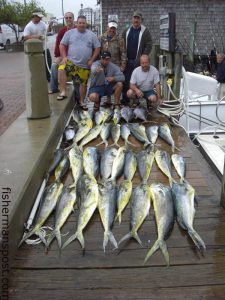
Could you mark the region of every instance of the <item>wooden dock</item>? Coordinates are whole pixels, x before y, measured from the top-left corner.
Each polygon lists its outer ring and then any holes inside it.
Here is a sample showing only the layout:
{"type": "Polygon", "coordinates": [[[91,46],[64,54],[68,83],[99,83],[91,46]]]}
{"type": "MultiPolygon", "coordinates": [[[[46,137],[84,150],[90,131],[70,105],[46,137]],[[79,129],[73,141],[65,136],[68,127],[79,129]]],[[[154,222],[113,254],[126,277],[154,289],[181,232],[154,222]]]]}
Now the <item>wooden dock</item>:
{"type": "MultiPolygon", "coordinates": [[[[84,256],[78,241],[74,241],[59,254],[56,241],[53,242],[48,253],[44,252],[43,243],[35,246],[23,244],[18,250],[12,265],[10,281],[9,299],[40,299],[45,300],[56,299],[82,299],[86,300],[93,299],[155,299],[186,299],[190,300],[209,299],[225,299],[225,212],[220,206],[220,198],[221,184],[202,156],[189,139],[183,130],[177,127],[171,128],[176,145],[180,150],[179,154],[185,157],[187,166],[186,178],[195,189],[198,202],[194,224],[196,230],[204,240],[207,248],[205,256],[201,256],[186,233],[175,223],[173,231],[167,242],[168,249],[170,256],[170,266],[166,267],[162,254],[158,251],[143,265],[144,258],[148,250],[153,244],[157,237],[157,233],[153,213],[153,206],[150,210],[150,214],[139,231],[139,235],[143,243],[143,249],[134,239],[124,245],[119,252],[114,250],[109,242],[105,254],[102,249],[103,235],[103,229],[98,212],[96,211],[84,232],[86,250],[84,256]]],[[[130,207],[128,206],[123,214],[121,226],[116,222],[112,230],[117,241],[129,231],[129,225],[130,207]]],[[[62,233],[71,232],[66,236],[61,237],[65,242],[75,229],[78,211],[74,212],[62,229],[62,233]]],[[[162,173],[154,162],[149,182],[161,182],[168,185],[168,179],[162,173]]],[[[159,138],[156,142],[171,154],[171,148],[159,138]]],[[[139,146],[133,151],[138,152],[143,146],[130,136],[130,142],[134,142],[139,146]]],[[[137,170],[134,180],[134,185],[139,184],[140,180],[137,170]]],[[[173,178],[179,179],[174,168],[172,168],[173,178]]],[[[47,224],[52,225],[53,219],[52,217],[47,224]]],[[[99,137],[95,144],[101,141],[99,137]]],[[[124,141],[120,140],[121,146],[124,141]]],[[[163,121],[161,116],[159,122],[163,121]]]]}

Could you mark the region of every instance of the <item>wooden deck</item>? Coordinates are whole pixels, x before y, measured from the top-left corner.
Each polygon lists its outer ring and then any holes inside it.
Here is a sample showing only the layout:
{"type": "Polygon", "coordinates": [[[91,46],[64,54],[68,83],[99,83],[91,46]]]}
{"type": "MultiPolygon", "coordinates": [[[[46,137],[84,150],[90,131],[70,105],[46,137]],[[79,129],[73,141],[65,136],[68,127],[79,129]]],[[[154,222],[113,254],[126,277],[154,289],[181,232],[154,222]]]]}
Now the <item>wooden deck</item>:
{"type": "MultiPolygon", "coordinates": [[[[177,146],[182,150],[178,152],[186,158],[187,168],[186,178],[195,189],[198,200],[194,226],[205,242],[208,249],[204,257],[199,254],[185,232],[180,229],[176,222],[172,233],[167,242],[168,249],[170,254],[170,267],[166,267],[162,254],[158,250],[144,266],[143,261],[148,249],[152,246],[157,237],[156,227],[153,215],[153,206],[150,210],[150,217],[146,219],[139,231],[139,235],[144,245],[142,249],[136,241],[132,240],[121,249],[120,253],[112,250],[112,245],[108,244],[106,252],[102,251],[103,229],[97,210],[84,232],[86,248],[84,257],[78,241],[72,243],[59,254],[56,241],[53,242],[48,253],[44,253],[43,245],[29,246],[24,243],[17,253],[12,268],[9,294],[11,299],[43,299],[86,299],[170,299],[225,299],[225,212],[220,206],[220,183],[199,152],[181,129],[172,127],[172,132],[177,146]]],[[[114,226],[113,232],[117,241],[129,231],[129,219],[130,209],[128,205],[123,215],[121,226],[117,222],[114,226]]],[[[161,182],[168,185],[168,180],[154,163],[149,182],[161,182]]],[[[76,210],[62,229],[62,233],[73,232],[76,224],[77,216],[76,210]]],[[[157,143],[161,144],[167,151],[171,153],[170,147],[158,138],[157,143]]],[[[141,182],[137,171],[134,180],[134,186],[141,182]]],[[[143,146],[136,142],[140,146],[132,149],[136,152],[143,146]]],[[[176,172],[173,167],[173,177],[178,180],[176,172]]],[[[132,136],[129,141],[135,142],[132,136]]],[[[64,242],[70,234],[63,238],[64,242]]],[[[52,225],[52,218],[48,224],[52,225]]]]}

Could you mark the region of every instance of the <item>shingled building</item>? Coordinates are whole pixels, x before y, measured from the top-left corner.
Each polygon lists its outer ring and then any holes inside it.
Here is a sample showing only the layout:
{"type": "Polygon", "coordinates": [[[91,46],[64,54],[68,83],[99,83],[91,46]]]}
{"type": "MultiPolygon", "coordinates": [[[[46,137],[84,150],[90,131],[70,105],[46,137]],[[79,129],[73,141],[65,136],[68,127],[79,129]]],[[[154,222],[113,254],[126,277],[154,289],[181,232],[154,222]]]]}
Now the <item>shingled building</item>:
{"type": "Polygon", "coordinates": [[[144,20],[144,24],[150,29],[154,43],[159,44],[159,38],[160,32],[159,28],[160,24],[160,15],[166,14],[172,12],[176,14],[176,36],[179,47],[186,53],[188,52],[190,36],[193,32],[193,24],[195,23],[196,27],[195,40],[195,45],[194,50],[195,54],[210,54],[211,49],[216,48],[218,52],[225,52],[225,1],[221,0],[188,0],[140,0],[142,1],[132,0],[123,1],[115,0],[99,0],[102,12],[102,17],[103,31],[105,30],[109,17],[118,16],[119,28],[120,32],[130,25],[133,11],[138,10],[142,13],[144,20]]]}

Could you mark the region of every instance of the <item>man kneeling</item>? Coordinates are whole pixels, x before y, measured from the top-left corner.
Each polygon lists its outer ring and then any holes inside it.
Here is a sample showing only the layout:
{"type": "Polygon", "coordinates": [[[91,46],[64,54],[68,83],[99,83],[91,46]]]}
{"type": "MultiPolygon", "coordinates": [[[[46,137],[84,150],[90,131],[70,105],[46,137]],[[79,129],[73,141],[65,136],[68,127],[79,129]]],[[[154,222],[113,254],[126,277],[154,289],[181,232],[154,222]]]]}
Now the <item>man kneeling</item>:
{"type": "Polygon", "coordinates": [[[111,62],[110,63],[111,55],[109,51],[105,51],[100,54],[101,59],[93,63],[91,67],[90,84],[89,92],[88,93],[90,101],[94,102],[94,110],[98,110],[100,105],[101,97],[105,96],[109,96],[114,94],[115,106],[120,106],[120,99],[124,80],[125,80],[124,76],[119,67],[111,62]]]}
{"type": "Polygon", "coordinates": [[[157,105],[162,103],[161,92],[159,73],[157,69],[154,66],[150,65],[150,61],[149,56],[144,54],[140,58],[140,66],[134,69],[130,81],[130,88],[127,92],[127,94],[128,98],[133,99],[137,99],[144,98],[148,101],[147,105],[152,104],[153,106],[157,106],[157,105]]]}

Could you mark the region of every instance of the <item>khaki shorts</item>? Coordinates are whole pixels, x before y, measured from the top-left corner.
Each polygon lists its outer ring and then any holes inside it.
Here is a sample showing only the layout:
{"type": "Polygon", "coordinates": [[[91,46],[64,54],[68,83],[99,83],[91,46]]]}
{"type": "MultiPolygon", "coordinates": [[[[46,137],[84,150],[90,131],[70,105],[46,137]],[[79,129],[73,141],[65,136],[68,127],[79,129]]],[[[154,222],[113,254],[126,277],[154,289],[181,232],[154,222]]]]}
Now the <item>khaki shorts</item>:
{"type": "Polygon", "coordinates": [[[68,79],[71,80],[75,81],[77,83],[81,84],[85,84],[86,86],[89,77],[90,71],[89,69],[85,69],[78,66],[74,65],[74,63],[70,61],[68,61],[67,64],[60,64],[58,70],[64,70],[66,73],[68,79]]]}

